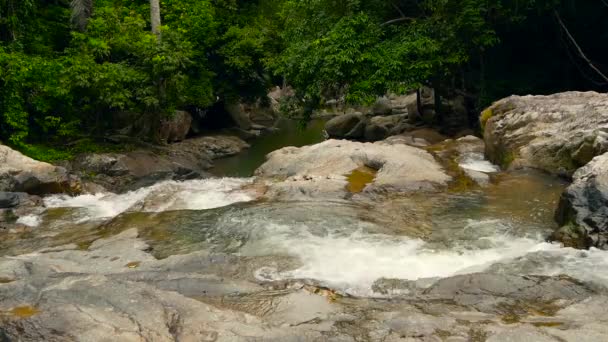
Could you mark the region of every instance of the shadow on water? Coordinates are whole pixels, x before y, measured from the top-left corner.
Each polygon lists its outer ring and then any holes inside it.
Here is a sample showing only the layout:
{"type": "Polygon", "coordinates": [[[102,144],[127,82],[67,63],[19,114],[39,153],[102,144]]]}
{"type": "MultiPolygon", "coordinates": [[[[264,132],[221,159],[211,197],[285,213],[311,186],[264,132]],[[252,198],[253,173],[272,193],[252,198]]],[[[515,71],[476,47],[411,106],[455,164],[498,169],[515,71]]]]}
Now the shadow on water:
{"type": "Polygon", "coordinates": [[[292,146],[299,147],[317,143],[324,140],[323,129],[324,131],[324,121],[320,120],[314,120],[308,123],[302,123],[294,120],[282,119],[276,125],[276,130],[270,133],[264,135],[254,140],[249,149],[235,156],[230,157],[214,161],[215,166],[211,171],[214,175],[226,177],[250,177],[258,167],[264,163],[266,155],[271,152],[287,146],[292,146]]]}

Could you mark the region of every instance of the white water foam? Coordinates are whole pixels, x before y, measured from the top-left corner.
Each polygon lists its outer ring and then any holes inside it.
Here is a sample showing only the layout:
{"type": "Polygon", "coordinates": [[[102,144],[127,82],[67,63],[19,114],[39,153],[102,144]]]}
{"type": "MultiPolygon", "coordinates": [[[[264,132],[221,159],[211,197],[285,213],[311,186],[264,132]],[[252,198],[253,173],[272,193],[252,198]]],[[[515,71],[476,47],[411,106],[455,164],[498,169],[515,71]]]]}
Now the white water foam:
{"type": "Polygon", "coordinates": [[[484,271],[496,271],[500,273],[524,274],[556,276],[564,274],[580,280],[588,281],[604,286],[608,286],[608,251],[594,249],[583,251],[564,247],[557,243],[547,243],[540,237],[519,237],[507,234],[498,234],[482,238],[474,244],[483,248],[475,247],[467,242],[455,247],[435,249],[422,240],[378,234],[370,234],[358,231],[350,235],[332,234],[325,236],[314,235],[306,232],[290,236],[283,233],[291,229],[285,226],[275,226],[270,229],[274,232],[261,243],[272,247],[267,248],[266,253],[273,249],[297,257],[301,262],[301,266],[293,271],[279,272],[268,267],[261,268],[255,275],[259,280],[313,279],[356,296],[378,296],[372,289],[373,283],[381,278],[411,280],[430,278],[440,278],[484,271]]]}
{"type": "Polygon", "coordinates": [[[417,240],[392,241],[388,243],[382,239],[332,238],[308,242],[308,246],[304,245],[296,250],[305,265],[287,276],[298,278],[309,278],[322,280],[330,284],[340,286],[354,293],[367,293],[374,282],[381,278],[390,278],[412,280],[423,278],[446,277],[458,274],[482,271],[495,262],[516,257],[552,246],[527,239],[510,239],[506,238],[493,248],[477,250],[434,250],[425,248],[424,242],[417,240]]]}
{"type": "MultiPolygon", "coordinates": [[[[227,220],[218,226],[218,234],[244,234],[249,239],[240,249],[241,255],[250,256],[288,255],[300,260],[300,266],[294,270],[279,272],[268,267],[261,268],[255,274],[260,280],[313,279],[354,295],[375,296],[371,285],[380,278],[391,278],[409,280],[443,277],[486,270],[522,274],[567,275],[608,285],[608,252],[598,250],[580,251],[545,242],[541,236],[518,236],[510,233],[509,225],[499,219],[471,220],[450,236],[456,243],[438,247],[419,239],[383,234],[368,223],[346,213],[345,208],[334,211],[322,212],[318,210],[307,211],[304,217],[290,215],[289,210],[267,211],[253,208],[255,214],[236,218],[232,212],[227,220]],[[281,217],[289,216],[289,220],[276,221],[281,217]]],[[[119,195],[110,193],[72,197],[55,196],[44,199],[47,207],[68,207],[79,208],[77,219],[84,221],[114,217],[126,211],[158,212],[167,210],[190,209],[197,210],[214,208],[251,200],[255,197],[242,188],[253,180],[228,178],[175,182],[171,181],[119,195]]]]}
{"type": "Polygon", "coordinates": [[[500,171],[499,167],[484,159],[483,155],[479,153],[470,153],[465,155],[459,163],[459,166],[464,169],[486,173],[494,173],[500,171]]]}
{"type": "Polygon", "coordinates": [[[298,258],[303,265],[295,270],[273,274],[268,268],[261,269],[257,274],[261,280],[296,279],[306,278],[321,281],[329,286],[343,290],[351,294],[367,296],[372,294],[371,288],[373,283],[380,278],[389,278],[415,280],[423,278],[446,277],[458,274],[479,272],[497,262],[510,260],[531,253],[561,249],[559,245],[543,242],[540,238],[505,235],[482,237],[484,248],[475,247],[468,243],[456,247],[435,249],[422,240],[400,236],[367,233],[359,230],[351,234],[336,232],[323,236],[312,234],[304,227],[270,224],[261,241],[254,242],[242,251],[246,254],[260,254],[281,252],[298,258]]]}
{"type": "Polygon", "coordinates": [[[40,216],[31,214],[30,215],[26,215],[18,218],[16,222],[16,223],[25,225],[31,227],[36,227],[40,225],[41,221],[41,220],[40,216]]]}
{"type": "Polygon", "coordinates": [[[589,250],[583,251],[571,248],[563,248],[552,253],[547,253],[548,256],[556,259],[555,262],[550,262],[542,269],[537,272],[546,275],[556,275],[565,274],[578,279],[597,283],[604,286],[608,286],[608,251],[592,248],[589,250]]]}
{"type": "Polygon", "coordinates": [[[254,196],[242,189],[243,186],[251,183],[251,179],[224,178],[220,179],[191,180],[182,182],[166,181],[147,187],[121,194],[105,193],[89,194],[72,197],[65,195],[52,196],[43,199],[47,208],[80,208],[78,223],[91,220],[111,218],[127,211],[159,212],[171,210],[199,210],[217,208],[239,202],[245,202],[253,200],[254,196]]]}

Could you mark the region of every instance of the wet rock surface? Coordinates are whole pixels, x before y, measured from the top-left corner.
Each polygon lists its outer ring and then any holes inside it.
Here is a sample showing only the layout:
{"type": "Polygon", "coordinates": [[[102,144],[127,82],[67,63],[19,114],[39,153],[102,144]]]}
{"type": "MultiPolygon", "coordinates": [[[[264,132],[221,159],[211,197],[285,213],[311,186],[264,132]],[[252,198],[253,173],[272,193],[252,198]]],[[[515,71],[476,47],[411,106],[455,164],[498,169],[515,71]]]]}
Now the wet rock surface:
{"type": "Polygon", "coordinates": [[[27,231],[29,227],[37,226],[39,222],[37,215],[42,213],[45,210],[41,198],[37,196],[24,193],[0,192],[0,231],[6,232],[27,231]]]}
{"type": "Polygon", "coordinates": [[[12,208],[20,204],[21,202],[21,197],[22,197],[19,193],[9,192],[0,192],[0,209],[8,208],[12,208]]]}
{"type": "Polygon", "coordinates": [[[595,158],[589,163],[575,172],[573,178],[573,182],[562,194],[556,213],[556,220],[562,227],[554,234],[554,238],[571,246],[581,248],[597,247],[608,250],[608,154],[604,154],[595,158]]]}
{"type": "Polygon", "coordinates": [[[491,161],[504,167],[528,167],[537,168],[553,174],[572,175],[574,171],[588,162],[594,157],[608,151],[608,95],[594,92],[566,92],[545,96],[512,96],[496,102],[482,113],[481,118],[486,146],[486,154],[491,161]]]}
{"type": "MultiPolygon", "coordinates": [[[[288,147],[271,153],[252,179],[239,178],[169,181],[128,193],[45,197],[46,210],[38,197],[26,194],[4,194],[6,208],[0,210],[0,226],[8,222],[8,231],[0,234],[0,336],[0,340],[37,341],[105,341],[109,338],[124,341],[604,341],[608,330],[607,258],[599,250],[578,251],[546,243],[555,203],[564,186],[558,179],[532,171],[503,173],[482,158],[483,142],[471,136],[449,141],[434,132],[404,133],[376,143],[330,140],[303,148],[288,147]],[[19,227],[18,221],[39,220],[40,227],[19,227]]],[[[112,189],[164,179],[186,179],[197,174],[215,157],[239,152],[246,144],[237,138],[207,137],[171,145],[150,156],[108,154],[93,156],[80,167],[112,189]]],[[[602,156],[577,172],[568,191],[568,216],[582,222],[603,222],[605,164],[602,156]]],[[[404,114],[394,111],[383,118],[404,114]]]]}
{"type": "Polygon", "coordinates": [[[23,341],[55,341],[72,340],[105,341],[108,336],[123,341],[251,341],[378,341],[491,340],[578,341],[583,330],[588,341],[602,341],[606,322],[604,289],[593,288],[566,277],[543,277],[480,273],[452,277],[420,284],[417,291],[387,299],[360,298],[345,296],[308,280],[281,282],[259,282],[249,274],[242,257],[210,253],[203,251],[156,260],[148,252],[149,246],[139,238],[136,230],[131,229],[110,238],[98,240],[85,251],[69,245],[20,256],[0,258],[0,332],[5,338],[23,341]]]}
{"type": "Polygon", "coordinates": [[[37,208],[43,205],[42,200],[39,196],[26,194],[25,192],[0,192],[0,212],[6,213],[10,212],[16,215],[17,217],[26,215],[27,213],[34,212],[38,209],[41,209],[37,211],[40,212],[43,208],[37,208]]]}
{"type": "Polygon", "coordinates": [[[451,173],[455,180],[453,184],[453,188],[460,191],[473,189],[477,185],[484,186],[488,185],[491,179],[491,175],[500,171],[498,167],[488,162],[484,157],[484,143],[480,138],[473,136],[467,136],[457,139],[448,139],[427,147],[434,155],[451,173]]]}
{"type": "Polygon", "coordinates": [[[245,142],[234,136],[217,135],[188,139],[178,143],[157,147],[153,150],[139,150],[123,153],[84,154],[77,157],[68,165],[71,171],[92,182],[101,185],[108,190],[115,192],[122,192],[150,185],[162,180],[182,180],[208,177],[207,170],[212,167],[214,159],[235,155],[250,146],[245,142]]]}

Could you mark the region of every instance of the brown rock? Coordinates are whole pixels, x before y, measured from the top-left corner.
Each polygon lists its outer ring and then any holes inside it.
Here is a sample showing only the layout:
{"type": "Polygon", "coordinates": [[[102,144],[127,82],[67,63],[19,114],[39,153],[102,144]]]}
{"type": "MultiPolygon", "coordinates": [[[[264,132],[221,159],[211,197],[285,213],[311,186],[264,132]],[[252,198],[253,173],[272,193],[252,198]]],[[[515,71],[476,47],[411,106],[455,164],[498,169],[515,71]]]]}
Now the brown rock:
{"type": "Polygon", "coordinates": [[[4,145],[0,145],[0,191],[7,191],[24,192],[37,195],[43,195],[51,193],[78,193],[81,191],[79,179],[69,174],[65,168],[34,160],[4,145]]]}
{"type": "Polygon", "coordinates": [[[190,130],[192,122],[192,117],[189,112],[183,111],[176,111],[173,116],[162,120],[160,125],[159,132],[159,138],[161,142],[175,142],[184,140],[190,130]]]}

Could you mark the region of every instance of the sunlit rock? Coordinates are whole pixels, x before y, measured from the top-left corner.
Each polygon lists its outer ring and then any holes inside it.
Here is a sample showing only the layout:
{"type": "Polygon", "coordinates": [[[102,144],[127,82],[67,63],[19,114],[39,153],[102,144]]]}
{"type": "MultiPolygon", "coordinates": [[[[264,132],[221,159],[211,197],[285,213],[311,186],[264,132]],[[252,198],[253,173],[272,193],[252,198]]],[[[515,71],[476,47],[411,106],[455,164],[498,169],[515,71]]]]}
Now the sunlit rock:
{"type": "Polygon", "coordinates": [[[0,145],[0,191],[7,191],[26,192],[31,194],[42,195],[52,193],[80,193],[80,179],[69,174],[66,169],[32,159],[4,145],[0,145]]]}
{"type": "Polygon", "coordinates": [[[530,167],[540,169],[553,174],[573,175],[574,171],[588,162],[594,157],[608,151],[608,95],[594,92],[567,92],[544,96],[513,96],[500,100],[481,113],[481,124],[484,129],[484,138],[486,145],[486,155],[494,163],[506,168],[530,167]]]}
{"type": "Polygon", "coordinates": [[[399,143],[364,143],[336,140],[329,140],[322,143],[301,148],[287,147],[269,154],[267,162],[255,171],[258,177],[269,180],[269,196],[284,198],[342,198],[349,192],[349,177],[353,171],[363,167],[376,170],[375,178],[360,191],[380,193],[431,191],[443,188],[451,178],[444,171],[431,154],[421,149],[399,143]],[[283,178],[278,181],[272,181],[273,178],[283,178]]]}

